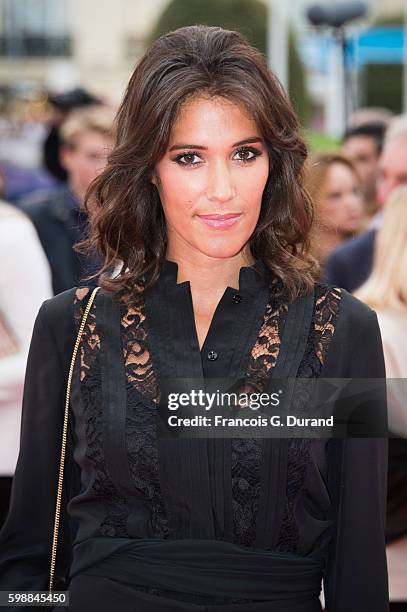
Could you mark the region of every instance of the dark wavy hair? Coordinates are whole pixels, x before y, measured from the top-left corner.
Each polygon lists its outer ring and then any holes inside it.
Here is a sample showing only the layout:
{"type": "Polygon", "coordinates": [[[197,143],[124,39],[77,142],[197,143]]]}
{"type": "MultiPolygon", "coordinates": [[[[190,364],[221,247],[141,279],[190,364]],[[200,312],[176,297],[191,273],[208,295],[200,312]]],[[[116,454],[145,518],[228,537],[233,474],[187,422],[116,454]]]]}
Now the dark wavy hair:
{"type": "Polygon", "coordinates": [[[270,170],[264,191],[258,223],[249,241],[252,256],[263,260],[281,280],[290,300],[312,289],[319,266],[310,252],[310,233],[313,221],[312,201],[303,185],[303,166],[308,153],[300,132],[299,121],[279,81],[268,67],[264,55],[252,46],[241,33],[216,27],[195,25],[178,29],[158,38],[145,53],[132,74],[116,117],[115,125],[116,141],[105,169],[92,183],[84,200],[91,221],[89,239],[85,242],[88,248],[99,253],[102,259],[99,283],[107,292],[119,292],[126,303],[130,304],[136,295],[152,286],[158,278],[167,247],[166,222],[157,188],[151,181],[155,165],[164,155],[168,146],[171,130],[182,104],[197,94],[222,97],[244,106],[256,122],[268,149],[270,170]],[[112,276],[112,268],[118,264],[120,272],[112,276]]]}

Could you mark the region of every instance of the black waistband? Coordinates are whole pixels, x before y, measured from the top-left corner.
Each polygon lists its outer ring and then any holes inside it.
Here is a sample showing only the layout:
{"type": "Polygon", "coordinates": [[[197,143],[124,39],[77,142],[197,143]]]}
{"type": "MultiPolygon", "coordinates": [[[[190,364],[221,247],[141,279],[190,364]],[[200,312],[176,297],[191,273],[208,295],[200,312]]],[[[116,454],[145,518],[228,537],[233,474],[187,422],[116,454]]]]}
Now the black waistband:
{"type": "Polygon", "coordinates": [[[241,598],[252,601],[314,601],[319,598],[322,575],[321,562],[311,557],[303,557],[290,553],[250,548],[219,540],[187,539],[183,540],[139,539],[95,537],[75,545],[70,578],[80,573],[90,573],[131,584],[155,588],[159,587],[173,591],[208,596],[241,598]]]}

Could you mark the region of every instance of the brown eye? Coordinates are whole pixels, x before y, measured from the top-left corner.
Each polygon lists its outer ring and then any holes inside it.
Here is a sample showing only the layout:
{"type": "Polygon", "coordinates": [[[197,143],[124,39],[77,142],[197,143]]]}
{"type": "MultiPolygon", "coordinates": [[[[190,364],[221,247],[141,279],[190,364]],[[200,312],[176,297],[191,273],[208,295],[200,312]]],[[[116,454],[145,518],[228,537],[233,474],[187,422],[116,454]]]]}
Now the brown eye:
{"type": "Polygon", "coordinates": [[[190,153],[183,155],[184,160],[188,163],[193,163],[193,162],[195,155],[190,153]]]}
{"type": "Polygon", "coordinates": [[[241,159],[245,159],[246,160],[251,158],[249,157],[253,155],[250,151],[246,150],[245,150],[240,152],[239,151],[239,155],[243,158],[241,159]]]}
{"type": "Polygon", "coordinates": [[[179,165],[190,166],[196,165],[201,161],[197,153],[195,152],[187,152],[176,156],[175,160],[179,165]],[[195,158],[197,158],[197,161],[194,161],[195,158]]]}
{"type": "Polygon", "coordinates": [[[236,155],[238,155],[241,157],[237,158],[238,161],[247,162],[251,162],[262,153],[257,149],[249,147],[242,147],[236,151],[236,155]]]}

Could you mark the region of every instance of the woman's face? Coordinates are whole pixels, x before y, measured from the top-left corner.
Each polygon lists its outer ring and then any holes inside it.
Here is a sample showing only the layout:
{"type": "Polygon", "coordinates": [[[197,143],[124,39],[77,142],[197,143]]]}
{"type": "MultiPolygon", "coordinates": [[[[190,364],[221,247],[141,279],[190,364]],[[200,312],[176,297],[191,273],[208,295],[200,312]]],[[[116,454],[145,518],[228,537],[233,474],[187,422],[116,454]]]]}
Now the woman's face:
{"type": "Polygon", "coordinates": [[[360,229],[363,218],[363,200],[362,200],[360,183],[357,177],[352,170],[342,163],[334,162],[329,168],[326,176],[325,187],[321,195],[320,206],[320,219],[324,226],[339,233],[347,234],[356,232],[360,229]]]}
{"type": "Polygon", "coordinates": [[[269,173],[269,161],[267,149],[254,120],[242,107],[223,98],[198,96],[190,100],[183,106],[173,127],[166,153],[156,165],[153,180],[158,189],[166,219],[168,238],[168,251],[179,256],[185,253],[214,258],[226,258],[235,256],[243,250],[254,230],[259,217],[263,193],[269,173]]]}

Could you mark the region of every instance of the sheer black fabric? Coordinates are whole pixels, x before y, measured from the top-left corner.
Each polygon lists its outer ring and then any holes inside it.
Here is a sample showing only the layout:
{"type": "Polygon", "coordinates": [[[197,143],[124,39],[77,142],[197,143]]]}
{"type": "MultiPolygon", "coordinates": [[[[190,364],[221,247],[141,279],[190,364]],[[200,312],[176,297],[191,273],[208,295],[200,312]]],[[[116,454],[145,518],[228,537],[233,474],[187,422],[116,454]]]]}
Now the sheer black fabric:
{"type": "MultiPolygon", "coordinates": [[[[271,573],[291,560],[310,564],[307,583],[291,605],[289,589],[280,591],[278,602],[288,610],[317,610],[319,589],[315,587],[323,576],[328,612],[383,612],[388,609],[384,535],[387,456],[386,439],[263,439],[177,440],[175,445],[158,440],[156,426],[161,377],[246,377],[265,390],[271,377],[282,373],[302,377],[384,377],[384,365],[376,314],[345,291],[317,283],[313,295],[296,305],[295,316],[280,281],[260,262],[254,268],[241,268],[238,290],[228,286],[219,303],[201,351],[197,341],[189,282],[177,283],[177,264],[166,260],[156,286],[130,308],[99,290],[85,328],[72,383],[69,448],[66,471],[58,571],[61,586],[88,574],[108,578],[123,561],[127,544],[149,542],[157,545],[191,541],[209,559],[208,541],[220,557],[233,547],[245,554],[269,555],[271,573]]],[[[9,516],[0,536],[0,588],[46,588],[47,583],[67,361],[90,292],[86,289],[70,290],[44,303],[37,318],[27,369],[21,444],[9,516]],[[25,504],[35,490],[35,500],[29,513],[25,504]]],[[[155,569],[140,567],[139,582],[133,575],[131,588],[141,594],[210,606],[240,605],[243,611],[260,601],[273,601],[272,584],[267,591],[237,588],[224,592],[213,576],[188,594],[182,570],[164,579],[150,583],[155,569]]],[[[125,554],[136,555],[136,545],[125,554]]]]}

